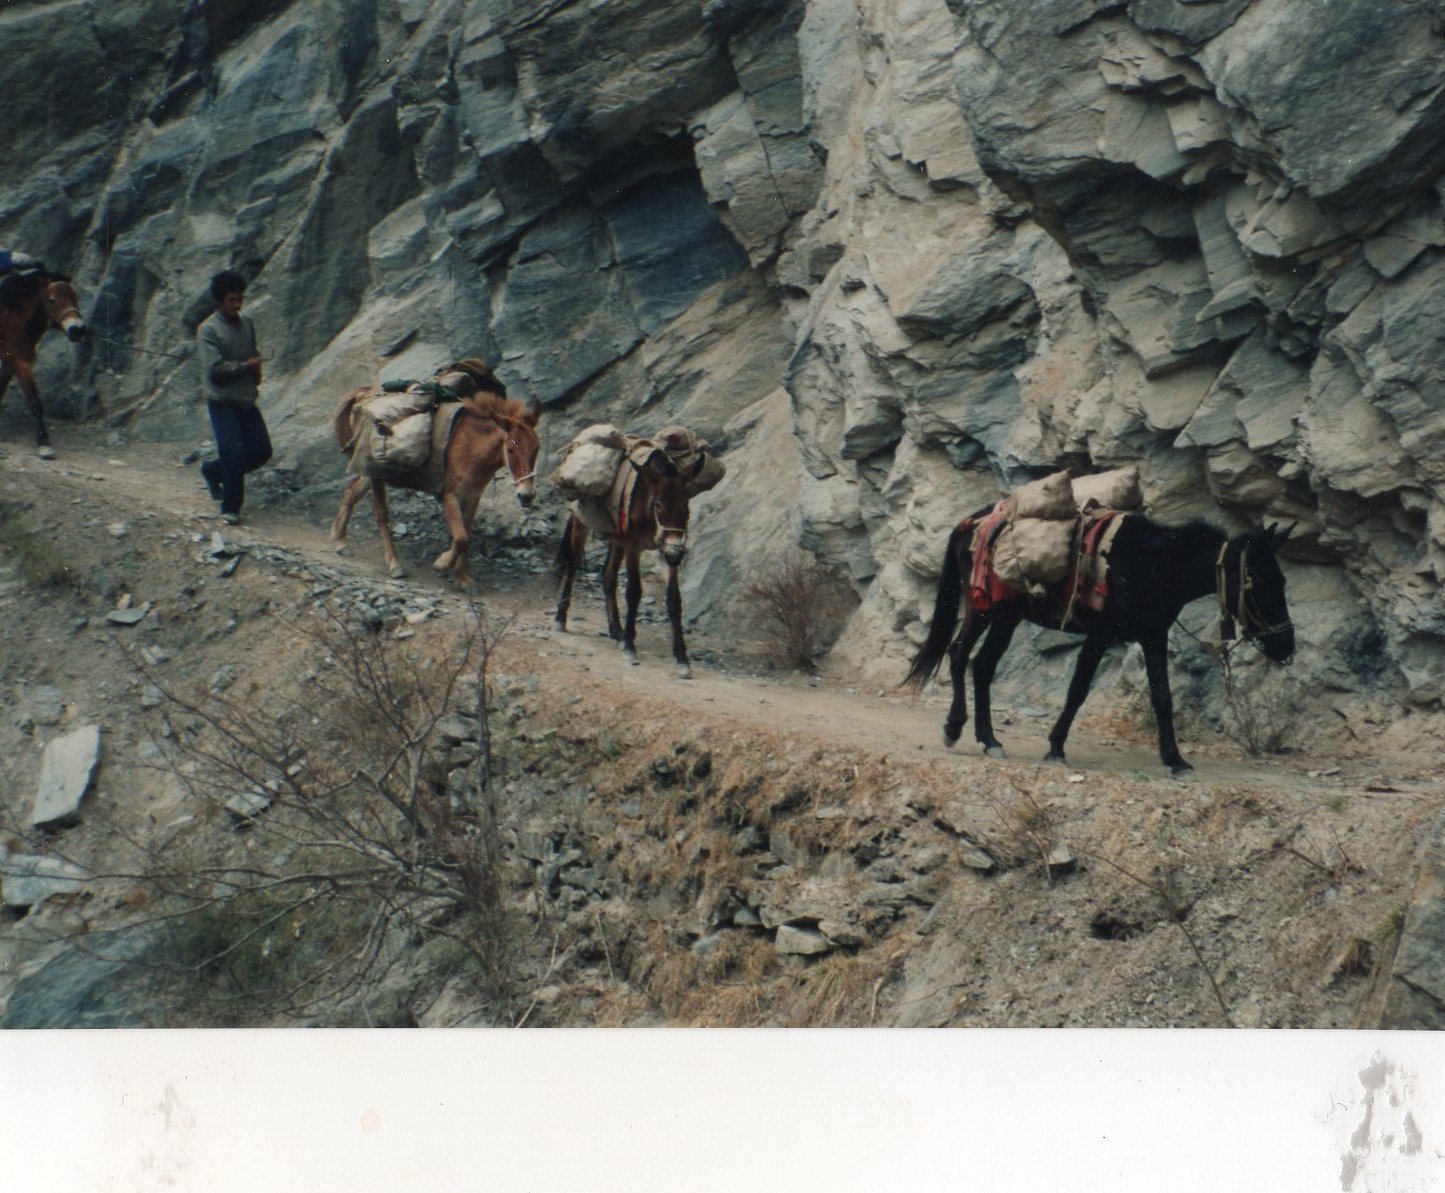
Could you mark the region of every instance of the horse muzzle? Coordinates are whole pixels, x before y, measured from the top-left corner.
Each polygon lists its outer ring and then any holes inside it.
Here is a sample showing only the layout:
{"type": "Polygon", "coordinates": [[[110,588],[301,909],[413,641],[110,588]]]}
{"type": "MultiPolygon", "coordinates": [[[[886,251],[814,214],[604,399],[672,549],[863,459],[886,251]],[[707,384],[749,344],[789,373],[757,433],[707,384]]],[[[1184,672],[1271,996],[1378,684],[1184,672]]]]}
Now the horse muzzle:
{"type": "Polygon", "coordinates": [[[516,496],[519,503],[524,509],[529,508],[533,505],[535,498],[535,492],[532,484],[529,482],[524,485],[516,488],[516,496]]]}
{"type": "Polygon", "coordinates": [[[673,541],[664,541],[658,548],[663,558],[668,565],[675,567],[681,564],[687,553],[687,547],[685,542],[673,541]]]}
{"type": "Polygon", "coordinates": [[[89,330],[85,322],[77,320],[64,325],[64,331],[68,339],[73,343],[80,343],[89,337],[89,330]]]}
{"type": "Polygon", "coordinates": [[[1260,636],[1256,641],[1260,649],[1271,661],[1281,665],[1288,665],[1292,663],[1295,652],[1295,637],[1293,629],[1289,628],[1279,632],[1260,636]]]}

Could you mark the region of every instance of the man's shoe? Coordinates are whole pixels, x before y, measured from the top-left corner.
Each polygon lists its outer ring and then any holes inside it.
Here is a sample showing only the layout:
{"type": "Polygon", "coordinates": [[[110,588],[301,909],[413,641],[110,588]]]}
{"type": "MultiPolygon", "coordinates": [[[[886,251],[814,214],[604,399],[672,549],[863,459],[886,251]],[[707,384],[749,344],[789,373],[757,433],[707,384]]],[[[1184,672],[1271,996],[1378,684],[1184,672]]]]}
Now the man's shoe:
{"type": "Polygon", "coordinates": [[[223,521],[232,526],[240,524],[241,520],[239,513],[231,513],[227,512],[220,515],[223,521]]]}

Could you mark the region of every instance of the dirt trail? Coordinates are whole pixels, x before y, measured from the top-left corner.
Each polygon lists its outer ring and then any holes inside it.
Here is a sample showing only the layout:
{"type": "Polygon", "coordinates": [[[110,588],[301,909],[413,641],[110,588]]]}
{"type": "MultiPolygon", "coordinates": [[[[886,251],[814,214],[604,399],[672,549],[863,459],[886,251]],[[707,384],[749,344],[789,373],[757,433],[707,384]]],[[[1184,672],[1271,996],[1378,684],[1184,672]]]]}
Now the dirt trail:
{"type": "MultiPolygon", "coordinates": [[[[692,681],[677,680],[672,670],[666,625],[658,620],[639,627],[640,665],[630,666],[605,636],[605,616],[594,589],[578,591],[565,636],[552,633],[552,593],[541,578],[522,583],[506,576],[499,587],[474,546],[475,591],[482,600],[515,611],[522,630],[551,639],[536,650],[552,667],[574,664],[610,683],[777,732],[812,737],[881,753],[919,752],[952,759],[964,774],[993,762],[980,758],[967,734],[952,751],[941,746],[941,725],[947,701],[941,685],[918,697],[906,691],[856,687],[840,679],[768,675],[755,658],[729,659],[729,645],[702,633],[689,634],[690,649],[708,660],[695,665],[692,681]]],[[[60,457],[46,463],[9,444],[3,464],[7,494],[54,492],[110,509],[106,517],[154,513],[157,528],[198,532],[220,529],[235,542],[279,547],[362,581],[382,581],[380,546],[365,502],[358,512],[346,554],[337,555],[326,526],[305,515],[252,501],[242,528],[221,525],[192,465],[179,464],[181,452],[175,445],[136,444],[106,445],[100,432],[68,429],[60,457]]],[[[1439,772],[1436,743],[1415,741],[1410,755],[1401,756],[1390,736],[1382,734],[1378,750],[1335,740],[1322,752],[1255,759],[1225,740],[1183,743],[1197,771],[1183,782],[1241,784],[1273,788],[1316,788],[1321,772],[1343,781],[1410,783],[1439,772]]],[[[1106,737],[1094,727],[1101,714],[1087,705],[1069,739],[1068,770],[1166,779],[1150,729],[1108,722],[1106,737]]],[[[1010,766],[1030,766],[1043,757],[1050,717],[1021,716],[1003,707],[996,715],[1010,766]]],[[[431,570],[416,541],[400,543],[408,582],[448,605],[461,609],[465,597],[431,570]]],[[[478,519],[484,521],[488,504],[508,497],[489,491],[478,519]]]]}

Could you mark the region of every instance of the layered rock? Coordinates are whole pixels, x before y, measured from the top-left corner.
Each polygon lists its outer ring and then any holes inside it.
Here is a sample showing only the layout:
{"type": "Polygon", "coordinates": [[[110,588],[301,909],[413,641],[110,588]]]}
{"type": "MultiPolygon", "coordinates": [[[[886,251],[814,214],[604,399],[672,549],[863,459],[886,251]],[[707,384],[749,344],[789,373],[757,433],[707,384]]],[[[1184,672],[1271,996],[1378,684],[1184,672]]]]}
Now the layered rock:
{"type": "Polygon", "coordinates": [[[320,476],[338,469],[325,437],[333,398],[353,384],[428,370],[454,354],[486,355],[516,392],[545,404],[544,438],[554,450],[580,425],[604,419],[642,430],[682,420],[731,452],[729,480],[701,503],[687,585],[688,610],[725,621],[739,581],[779,544],[796,541],[850,575],[861,603],[835,653],[837,663],[893,678],[924,630],[947,526],[1011,486],[1047,471],[1140,463],[1150,509],[1161,517],[1209,516],[1233,529],[1272,519],[1299,523],[1290,574],[1308,677],[1333,690],[1393,686],[1427,707],[1445,698],[1445,445],[1439,321],[1444,310],[1445,20],[1434,2],[1402,3],[1390,22],[1363,0],[1129,0],[618,0],[614,2],[473,0],[190,4],[181,15],[154,0],[120,0],[104,8],[20,3],[0,15],[19,118],[0,131],[0,155],[28,164],[0,188],[0,239],[74,273],[100,339],[82,355],[48,343],[40,383],[61,409],[102,411],[140,435],[193,438],[203,433],[189,339],[215,268],[242,267],[270,369],[266,399],[284,463],[320,476]]]}

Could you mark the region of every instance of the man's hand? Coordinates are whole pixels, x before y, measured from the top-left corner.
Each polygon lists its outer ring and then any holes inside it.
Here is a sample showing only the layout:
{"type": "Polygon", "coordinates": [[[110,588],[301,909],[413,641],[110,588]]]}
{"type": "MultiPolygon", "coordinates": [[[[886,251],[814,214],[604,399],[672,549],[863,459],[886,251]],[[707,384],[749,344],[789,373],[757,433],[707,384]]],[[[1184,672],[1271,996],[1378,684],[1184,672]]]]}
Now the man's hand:
{"type": "Polygon", "coordinates": [[[258,384],[262,381],[262,362],[260,357],[253,357],[244,362],[246,368],[250,370],[258,384]]]}

